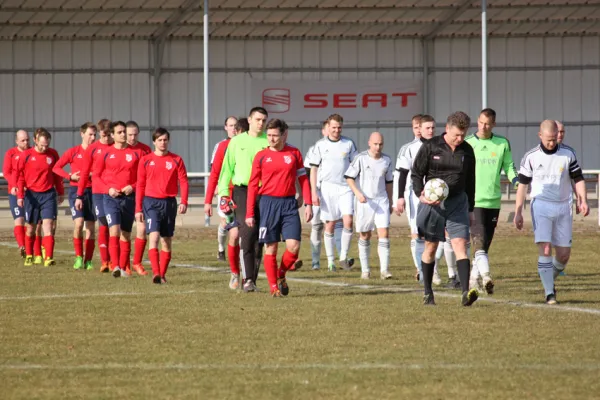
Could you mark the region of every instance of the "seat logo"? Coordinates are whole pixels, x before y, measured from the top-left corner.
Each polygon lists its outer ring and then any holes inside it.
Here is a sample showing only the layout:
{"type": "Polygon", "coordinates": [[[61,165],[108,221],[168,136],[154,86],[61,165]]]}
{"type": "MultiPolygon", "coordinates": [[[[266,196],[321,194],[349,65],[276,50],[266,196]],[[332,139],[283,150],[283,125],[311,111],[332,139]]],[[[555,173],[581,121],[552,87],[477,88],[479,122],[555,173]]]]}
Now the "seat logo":
{"type": "Polygon", "coordinates": [[[270,113],[284,113],[290,111],[290,106],[291,98],[289,89],[279,88],[267,88],[262,93],[262,104],[266,111],[270,113]]]}

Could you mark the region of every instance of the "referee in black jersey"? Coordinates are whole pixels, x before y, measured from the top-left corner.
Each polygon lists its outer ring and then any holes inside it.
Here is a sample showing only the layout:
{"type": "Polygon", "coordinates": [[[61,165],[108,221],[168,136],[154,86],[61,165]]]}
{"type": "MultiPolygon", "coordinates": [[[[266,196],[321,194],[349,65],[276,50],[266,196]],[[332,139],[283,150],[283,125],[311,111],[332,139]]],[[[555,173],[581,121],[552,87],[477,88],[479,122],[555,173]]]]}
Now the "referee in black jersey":
{"type": "Polygon", "coordinates": [[[448,116],[445,133],[424,142],[416,156],[411,174],[414,192],[420,199],[417,215],[417,225],[419,237],[425,240],[425,248],[422,258],[422,268],[424,283],[424,305],[435,305],[432,284],[436,251],[439,243],[445,241],[445,230],[447,230],[456,256],[458,273],[461,284],[463,306],[470,306],[478,299],[477,289],[469,290],[470,262],[467,253],[467,244],[471,238],[469,228],[473,218],[473,211],[475,203],[475,156],[472,147],[464,141],[467,132],[470,126],[470,117],[463,112],[456,112],[448,116]],[[449,196],[442,203],[429,201],[423,197],[424,183],[433,178],[443,179],[449,187],[449,196]]]}

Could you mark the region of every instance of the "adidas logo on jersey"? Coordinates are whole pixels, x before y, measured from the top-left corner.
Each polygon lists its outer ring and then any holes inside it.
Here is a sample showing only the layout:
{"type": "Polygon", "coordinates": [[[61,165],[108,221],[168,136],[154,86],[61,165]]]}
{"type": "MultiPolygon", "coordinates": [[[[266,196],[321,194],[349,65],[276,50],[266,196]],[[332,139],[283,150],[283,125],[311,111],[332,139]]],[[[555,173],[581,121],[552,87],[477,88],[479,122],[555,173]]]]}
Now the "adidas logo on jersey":
{"type": "Polygon", "coordinates": [[[481,150],[483,151],[487,151],[487,146],[484,145],[481,150]]]}
{"type": "Polygon", "coordinates": [[[544,168],[542,164],[538,164],[540,165],[536,168],[536,172],[538,170],[543,170],[544,168]]]}

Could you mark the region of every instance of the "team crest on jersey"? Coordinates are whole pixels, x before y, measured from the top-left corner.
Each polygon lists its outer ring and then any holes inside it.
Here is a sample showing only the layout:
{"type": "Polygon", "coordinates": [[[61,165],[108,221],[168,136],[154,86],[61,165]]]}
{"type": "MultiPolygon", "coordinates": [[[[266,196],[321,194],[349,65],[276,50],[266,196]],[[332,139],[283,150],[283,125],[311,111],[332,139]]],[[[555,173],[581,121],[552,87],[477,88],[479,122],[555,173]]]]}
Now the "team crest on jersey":
{"type": "Polygon", "coordinates": [[[284,160],[286,164],[290,164],[292,161],[291,156],[285,155],[284,158],[284,160]]]}
{"type": "Polygon", "coordinates": [[[50,157],[45,158],[47,159],[47,164],[49,164],[49,166],[52,162],[52,158],[50,157]]]}
{"type": "Polygon", "coordinates": [[[149,165],[152,166],[156,165],[155,164],[154,161],[151,161],[149,165]]]}
{"type": "Polygon", "coordinates": [[[166,164],[166,168],[167,170],[171,170],[173,167],[172,163],[167,161],[166,164]]]}
{"type": "Polygon", "coordinates": [[[15,159],[18,160],[19,160],[19,156],[16,156],[15,159]]]}
{"type": "Polygon", "coordinates": [[[131,154],[126,154],[126,160],[127,162],[131,162],[133,158],[131,154]]]}
{"type": "Polygon", "coordinates": [[[492,152],[491,155],[492,157],[496,157],[498,155],[494,152],[492,152]]]}

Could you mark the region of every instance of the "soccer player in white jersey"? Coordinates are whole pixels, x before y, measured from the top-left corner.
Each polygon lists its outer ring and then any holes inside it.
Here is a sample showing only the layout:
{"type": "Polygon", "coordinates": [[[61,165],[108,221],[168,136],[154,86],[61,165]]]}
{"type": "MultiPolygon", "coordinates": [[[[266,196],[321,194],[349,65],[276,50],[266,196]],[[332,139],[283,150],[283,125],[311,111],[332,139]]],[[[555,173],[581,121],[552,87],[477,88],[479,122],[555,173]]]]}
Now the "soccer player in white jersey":
{"type": "Polygon", "coordinates": [[[572,209],[569,199],[572,191],[571,180],[575,182],[578,206],[582,215],[587,216],[589,212],[586,190],[582,170],[578,163],[573,149],[557,142],[558,128],[554,120],[545,120],[540,127],[539,135],[541,143],[526,153],[521,162],[519,173],[519,185],[517,191],[514,224],[520,231],[523,227],[522,211],[527,192],[527,188],[531,183],[531,211],[535,241],[538,247],[538,270],[545,293],[546,303],[550,305],[557,304],[554,280],[564,269],[570,257],[572,238],[572,209]],[[556,254],[552,258],[552,248],[556,254]]]}
{"type": "Polygon", "coordinates": [[[313,204],[321,207],[321,218],[325,223],[325,230],[324,239],[329,271],[336,271],[334,260],[334,232],[336,221],[343,219],[343,226],[340,255],[339,253],[340,266],[346,270],[350,270],[351,266],[347,260],[347,256],[352,236],[352,232],[354,208],[354,196],[344,177],[345,172],[357,153],[356,146],[352,140],[342,135],[343,118],[336,113],[327,118],[328,137],[321,139],[315,144],[311,157],[311,187],[313,204]],[[320,194],[317,190],[317,172],[321,181],[321,187],[320,194]]]}
{"type": "MultiPolygon", "coordinates": [[[[396,162],[396,167],[393,192],[393,199],[396,199],[395,206],[396,214],[399,215],[406,213],[411,232],[411,251],[417,272],[415,276],[418,281],[422,281],[421,262],[421,256],[424,250],[424,241],[418,238],[418,234],[416,220],[417,209],[419,204],[419,198],[413,193],[410,172],[412,168],[415,157],[424,141],[432,138],[435,134],[435,120],[430,115],[418,115],[420,124],[418,136],[414,128],[414,121],[417,116],[413,117],[413,131],[415,134],[415,140],[401,147],[396,162]]],[[[438,286],[441,282],[437,269],[437,261],[441,256],[436,253],[436,267],[434,271],[434,283],[438,286]]],[[[438,246],[443,251],[444,246],[438,246]]]]}
{"type": "Polygon", "coordinates": [[[378,252],[380,263],[380,279],[390,279],[392,276],[389,270],[390,247],[389,236],[390,215],[392,200],[392,187],[394,170],[392,159],[387,155],[382,153],[384,142],[383,136],[378,132],[373,132],[370,136],[368,144],[370,149],[361,153],[356,156],[345,173],[345,177],[357,200],[356,209],[356,231],[360,235],[358,244],[361,267],[361,279],[370,279],[370,269],[369,264],[371,231],[376,227],[378,239],[378,252]]]}

